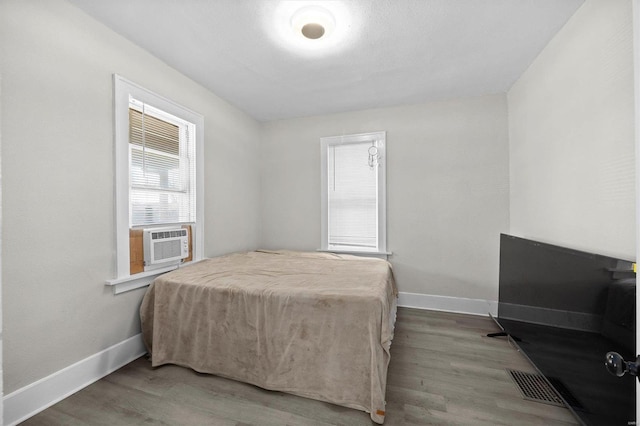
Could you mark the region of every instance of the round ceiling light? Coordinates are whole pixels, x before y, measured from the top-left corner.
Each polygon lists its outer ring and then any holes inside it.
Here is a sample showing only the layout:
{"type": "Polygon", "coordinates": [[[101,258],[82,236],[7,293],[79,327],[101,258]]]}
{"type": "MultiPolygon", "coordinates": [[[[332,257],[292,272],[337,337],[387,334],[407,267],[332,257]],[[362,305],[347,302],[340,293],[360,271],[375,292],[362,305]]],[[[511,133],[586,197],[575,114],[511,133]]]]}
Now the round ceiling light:
{"type": "Polygon", "coordinates": [[[325,39],[330,37],[335,27],[335,20],[332,14],[326,9],[316,5],[301,8],[292,15],[291,22],[291,26],[294,33],[308,40],[314,40],[325,39]]]}
{"type": "Polygon", "coordinates": [[[280,0],[280,1],[260,2],[270,8],[273,3],[273,12],[266,14],[273,17],[269,20],[265,20],[266,31],[273,40],[284,48],[302,56],[315,57],[331,54],[347,49],[356,39],[357,31],[361,27],[360,22],[354,16],[353,3],[342,0],[280,0]]]}

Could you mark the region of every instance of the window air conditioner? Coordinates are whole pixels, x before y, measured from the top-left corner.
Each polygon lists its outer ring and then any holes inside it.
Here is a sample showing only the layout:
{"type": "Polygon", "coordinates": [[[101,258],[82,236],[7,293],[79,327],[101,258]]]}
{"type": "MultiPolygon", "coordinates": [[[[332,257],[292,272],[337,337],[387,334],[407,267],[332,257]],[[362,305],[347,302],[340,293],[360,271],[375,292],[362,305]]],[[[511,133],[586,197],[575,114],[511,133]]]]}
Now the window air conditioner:
{"type": "Polygon", "coordinates": [[[178,264],[185,258],[189,257],[189,250],[188,233],[187,229],[181,228],[152,228],[143,230],[144,271],[146,271],[178,264]]]}

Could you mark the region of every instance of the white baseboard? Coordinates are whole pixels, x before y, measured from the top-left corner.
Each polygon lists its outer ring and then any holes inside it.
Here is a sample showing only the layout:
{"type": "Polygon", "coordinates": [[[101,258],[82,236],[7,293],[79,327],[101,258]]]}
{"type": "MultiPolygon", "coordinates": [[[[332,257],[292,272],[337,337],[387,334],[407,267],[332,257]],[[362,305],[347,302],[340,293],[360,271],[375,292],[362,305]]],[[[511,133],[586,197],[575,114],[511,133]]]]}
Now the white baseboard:
{"type": "Polygon", "coordinates": [[[11,426],[23,421],[78,391],[132,361],[145,354],[146,350],[142,338],[142,334],[138,334],[37,381],[13,392],[3,397],[4,413],[4,420],[3,424],[11,426]]]}
{"type": "Polygon", "coordinates": [[[486,316],[490,313],[497,317],[498,302],[480,299],[474,299],[422,294],[399,292],[398,306],[422,309],[442,311],[460,313],[486,316]]]}

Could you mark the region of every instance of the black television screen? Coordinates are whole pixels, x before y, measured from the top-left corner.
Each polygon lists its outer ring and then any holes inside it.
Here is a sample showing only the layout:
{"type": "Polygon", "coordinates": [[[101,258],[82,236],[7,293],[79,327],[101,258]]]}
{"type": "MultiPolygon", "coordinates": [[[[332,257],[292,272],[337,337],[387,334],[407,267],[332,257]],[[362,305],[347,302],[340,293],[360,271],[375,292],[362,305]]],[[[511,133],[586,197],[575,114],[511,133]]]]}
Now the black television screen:
{"type": "Polygon", "coordinates": [[[580,421],[587,425],[619,425],[635,424],[635,377],[628,375],[618,378],[608,373],[604,365],[605,356],[608,351],[618,352],[627,360],[635,360],[635,275],[631,261],[595,254],[502,234],[500,244],[499,300],[497,321],[506,334],[515,340],[518,347],[555,388],[580,421]]]}

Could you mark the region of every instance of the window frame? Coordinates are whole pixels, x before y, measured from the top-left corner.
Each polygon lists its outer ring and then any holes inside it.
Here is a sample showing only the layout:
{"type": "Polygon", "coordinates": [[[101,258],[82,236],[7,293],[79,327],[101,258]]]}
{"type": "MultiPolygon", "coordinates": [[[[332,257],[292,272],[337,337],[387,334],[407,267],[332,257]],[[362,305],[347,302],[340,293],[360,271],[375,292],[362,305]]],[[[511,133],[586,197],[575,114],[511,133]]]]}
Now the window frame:
{"type": "Polygon", "coordinates": [[[130,212],[129,199],[130,175],[129,142],[129,101],[130,97],[191,123],[195,124],[196,180],[196,221],[192,225],[193,245],[192,250],[194,262],[204,258],[204,120],[203,116],[118,75],[114,73],[113,77],[114,97],[114,147],[115,181],[114,196],[115,204],[116,246],[116,278],[105,283],[114,287],[114,293],[119,293],[148,285],[159,274],[175,268],[175,267],[130,275],[129,236],[129,216],[130,212]]]}
{"type": "Polygon", "coordinates": [[[338,136],[324,137],[320,138],[321,146],[321,246],[320,251],[366,255],[390,255],[387,249],[386,210],[386,131],[381,131],[338,136]],[[340,249],[329,248],[329,206],[328,193],[329,187],[328,164],[328,152],[330,146],[358,143],[376,141],[379,155],[377,174],[377,232],[378,238],[376,250],[340,249]]]}

